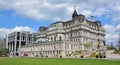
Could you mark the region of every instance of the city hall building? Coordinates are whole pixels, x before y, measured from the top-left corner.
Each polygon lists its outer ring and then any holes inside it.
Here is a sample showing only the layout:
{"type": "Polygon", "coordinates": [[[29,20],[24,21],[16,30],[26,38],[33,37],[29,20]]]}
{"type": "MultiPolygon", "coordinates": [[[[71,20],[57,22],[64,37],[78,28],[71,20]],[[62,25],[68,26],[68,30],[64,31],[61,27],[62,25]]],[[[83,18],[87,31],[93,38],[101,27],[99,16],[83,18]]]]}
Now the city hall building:
{"type": "Polygon", "coordinates": [[[63,22],[65,21],[59,21],[52,24],[47,27],[40,27],[38,33],[37,31],[36,42],[33,44],[27,44],[23,46],[19,49],[21,49],[21,56],[25,56],[24,55],[31,57],[36,57],[34,56],[41,57],[66,57],[70,55],[70,54],[74,54],[76,50],[77,51],[82,51],[86,50],[86,49],[90,51],[94,51],[97,50],[98,43],[100,45],[101,49],[103,49],[105,44],[104,41],[105,43],[105,31],[100,21],[94,21],[94,16],[91,16],[91,20],[86,19],[84,15],[80,14],[79,15],[75,9],[72,15],[72,20],[67,21],[63,22]],[[93,45],[89,48],[86,48],[85,45],[86,43],[90,43],[93,45]]]}

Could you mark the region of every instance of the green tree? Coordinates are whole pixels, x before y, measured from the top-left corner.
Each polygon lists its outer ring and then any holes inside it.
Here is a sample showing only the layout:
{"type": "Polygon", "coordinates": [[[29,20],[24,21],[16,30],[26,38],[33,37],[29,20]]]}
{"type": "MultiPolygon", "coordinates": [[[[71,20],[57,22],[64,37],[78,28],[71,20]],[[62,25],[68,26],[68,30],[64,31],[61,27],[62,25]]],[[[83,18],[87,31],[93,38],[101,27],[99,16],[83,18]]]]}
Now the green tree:
{"type": "Polygon", "coordinates": [[[2,55],[7,56],[9,52],[7,48],[3,48],[2,51],[2,55]]]}
{"type": "Polygon", "coordinates": [[[0,58],[2,55],[2,48],[0,48],[0,58]]]}
{"type": "Polygon", "coordinates": [[[85,50],[87,54],[89,50],[93,45],[92,42],[88,42],[84,44],[85,50]]]}

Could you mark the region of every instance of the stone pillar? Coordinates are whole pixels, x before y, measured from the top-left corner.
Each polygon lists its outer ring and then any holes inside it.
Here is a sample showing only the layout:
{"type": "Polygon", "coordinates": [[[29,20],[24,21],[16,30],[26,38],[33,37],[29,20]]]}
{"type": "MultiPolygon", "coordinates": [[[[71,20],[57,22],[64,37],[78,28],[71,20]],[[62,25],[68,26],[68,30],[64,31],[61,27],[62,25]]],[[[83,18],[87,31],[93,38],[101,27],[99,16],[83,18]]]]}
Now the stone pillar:
{"type": "Polygon", "coordinates": [[[17,42],[16,44],[17,40],[16,42],[17,36],[15,36],[15,41],[13,42],[15,42],[14,46],[15,44],[14,49],[14,55],[16,55],[16,46],[17,42]]]}
{"type": "Polygon", "coordinates": [[[11,47],[10,42],[9,44],[8,42],[8,47],[10,53],[11,47]]]}
{"type": "Polygon", "coordinates": [[[14,55],[16,56],[17,51],[16,50],[16,46],[17,44],[15,40],[15,42],[14,46],[15,44],[14,49],[14,55]]]}
{"type": "Polygon", "coordinates": [[[19,57],[21,57],[21,34],[20,32],[20,36],[19,45],[19,57]]]}
{"type": "Polygon", "coordinates": [[[6,35],[6,48],[9,48],[8,44],[9,46],[8,42],[8,38],[9,40],[8,35],[6,35]]]}
{"type": "Polygon", "coordinates": [[[61,44],[62,48],[61,51],[62,49],[61,54],[63,58],[65,55],[65,43],[61,43],[62,45],[61,44]]]}
{"type": "Polygon", "coordinates": [[[11,56],[12,49],[12,45],[13,44],[9,43],[9,50],[11,56]]]}
{"type": "Polygon", "coordinates": [[[11,44],[12,46],[12,50],[11,51],[13,56],[14,51],[13,50],[13,43],[11,44]]]}
{"type": "Polygon", "coordinates": [[[69,42],[69,50],[71,50],[71,44],[69,42]]]}

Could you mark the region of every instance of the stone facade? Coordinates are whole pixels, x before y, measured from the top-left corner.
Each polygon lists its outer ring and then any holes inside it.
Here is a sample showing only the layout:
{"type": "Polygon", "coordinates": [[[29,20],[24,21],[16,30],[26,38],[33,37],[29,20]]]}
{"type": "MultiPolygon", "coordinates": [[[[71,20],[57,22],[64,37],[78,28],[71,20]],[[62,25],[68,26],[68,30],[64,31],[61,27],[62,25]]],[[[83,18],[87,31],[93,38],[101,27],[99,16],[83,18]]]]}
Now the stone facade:
{"type": "Polygon", "coordinates": [[[79,16],[76,11],[75,9],[72,16],[72,20],[64,22],[63,21],[59,21],[50,25],[49,27],[40,27],[36,38],[37,38],[36,42],[37,44],[26,45],[22,46],[21,50],[22,55],[27,54],[29,55],[27,56],[33,56],[33,57],[37,56],[41,57],[45,56],[52,57],[58,57],[63,56],[61,57],[66,57],[70,54],[75,53],[73,52],[82,50],[83,51],[87,49],[85,48],[84,44],[89,43],[93,44],[92,45],[90,48],[86,48],[90,50],[90,51],[94,51],[97,50],[97,45],[99,44],[102,50],[105,44],[105,31],[100,21],[94,21],[94,16],[91,16],[91,21],[87,20],[84,15],[80,14],[79,16]]]}

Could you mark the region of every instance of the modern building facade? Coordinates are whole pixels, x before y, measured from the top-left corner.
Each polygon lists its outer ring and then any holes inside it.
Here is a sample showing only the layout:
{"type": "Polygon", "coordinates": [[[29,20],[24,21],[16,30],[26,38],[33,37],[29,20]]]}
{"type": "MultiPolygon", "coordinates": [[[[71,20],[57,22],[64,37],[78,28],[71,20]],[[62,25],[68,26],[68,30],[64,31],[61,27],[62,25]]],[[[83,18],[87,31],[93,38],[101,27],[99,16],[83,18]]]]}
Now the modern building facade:
{"type": "Polygon", "coordinates": [[[99,44],[100,48],[100,49],[104,49],[105,41],[105,31],[100,21],[94,21],[94,16],[91,16],[91,21],[85,18],[85,16],[81,14],[78,14],[76,10],[75,9],[72,15],[72,20],[64,22],[65,21],[59,21],[50,25],[51,26],[45,27],[40,27],[36,37],[36,43],[38,44],[33,44],[25,45],[21,47],[21,54],[23,57],[25,53],[26,54],[31,57],[39,56],[40,57],[61,57],[59,56],[65,57],[69,56],[69,55],[74,53],[76,51],[81,51],[79,50],[83,51],[85,50],[94,51],[98,49],[97,47],[99,44]],[[90,43],[93,45],[89,48],[86,48],[85,45],[86,43],[90,43]]]}
{"type": "Polygon", "coordinates": [[[36,37],[35,36],[37,35],[33,34],[29,33],[31,32],[24,31],[22,32],[14,32],[7,35],[6,36],[6,46],[9,50],[10,56],[20,56],[20,55],[21,49],[20,51],[21,46],[33,43],[35,43],[36,37]]]}

